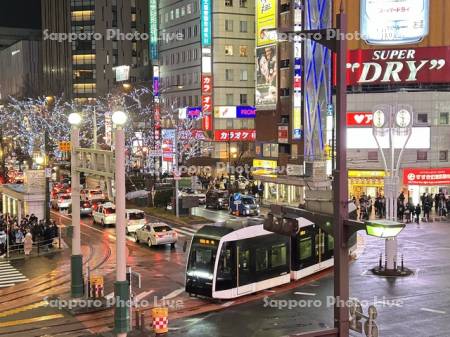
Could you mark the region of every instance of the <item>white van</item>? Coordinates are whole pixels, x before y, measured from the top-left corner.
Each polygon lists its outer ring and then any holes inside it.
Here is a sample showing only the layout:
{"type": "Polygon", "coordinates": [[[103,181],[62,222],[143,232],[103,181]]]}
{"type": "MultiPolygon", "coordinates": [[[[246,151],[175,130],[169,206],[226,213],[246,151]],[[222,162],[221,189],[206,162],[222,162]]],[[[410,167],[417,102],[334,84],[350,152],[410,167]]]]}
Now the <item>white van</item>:
{"type": "Polygon", "coordinates": [[[128,235],[131,233],[135,233],[137,229],[142,227],[146,224],[146,220],[144,211],[136,209],[127,209],[126,212],[126,234],[128,235]]]}

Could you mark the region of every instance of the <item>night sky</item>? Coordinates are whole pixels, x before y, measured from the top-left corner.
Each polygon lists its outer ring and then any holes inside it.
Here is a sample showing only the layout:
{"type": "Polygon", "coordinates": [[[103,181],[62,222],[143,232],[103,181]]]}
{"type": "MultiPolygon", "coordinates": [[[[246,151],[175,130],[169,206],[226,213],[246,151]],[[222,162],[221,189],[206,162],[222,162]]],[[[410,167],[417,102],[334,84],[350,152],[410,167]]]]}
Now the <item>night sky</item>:
{"type": "Polygon", "coordinates": [[[7,27],[30,28],[41,29],[41,23],[40,0],[0,0],[0,26],[7,27]]]}

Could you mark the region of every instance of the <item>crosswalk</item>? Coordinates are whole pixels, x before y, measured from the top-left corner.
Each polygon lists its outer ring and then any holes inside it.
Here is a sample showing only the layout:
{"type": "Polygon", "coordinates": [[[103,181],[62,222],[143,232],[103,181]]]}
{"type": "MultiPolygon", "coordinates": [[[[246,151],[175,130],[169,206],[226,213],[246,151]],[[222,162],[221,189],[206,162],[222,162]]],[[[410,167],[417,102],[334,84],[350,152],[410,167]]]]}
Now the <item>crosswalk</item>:
{"type": "Polygon", "coordinates": [[[197,229],[186,227],[180,227],[182,228],[176,227],[175,230],[178,234],[178,236],[183,237],[190,236],[188,237],[193,237],[194,235],[197,231],[197,229]]]}
{"type": "Polygon", "coordinates": [[[17,283],[28,281],[28,278],[15,268],[7,261],[0,261],[0,288],[4,288],[8,287],[13,286],[17,283]]]}

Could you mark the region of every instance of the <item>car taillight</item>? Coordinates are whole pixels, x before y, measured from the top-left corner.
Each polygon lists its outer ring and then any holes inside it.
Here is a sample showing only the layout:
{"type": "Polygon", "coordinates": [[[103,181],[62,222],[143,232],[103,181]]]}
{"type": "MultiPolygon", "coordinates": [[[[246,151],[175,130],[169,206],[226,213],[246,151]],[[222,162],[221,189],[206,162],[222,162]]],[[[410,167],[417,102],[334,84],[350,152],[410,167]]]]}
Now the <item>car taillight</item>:
{"type": "Polygon", "coordinates": [[[165,235],[163,234],[157,234],[155,235],[159,238],[161,238],[165,235]]]}
{"type": "Polygon", "coordinates": [[[175,233],[174,231],[172,234],[173,237],[176,237],[177,235],[176,231],[175,233]]]}

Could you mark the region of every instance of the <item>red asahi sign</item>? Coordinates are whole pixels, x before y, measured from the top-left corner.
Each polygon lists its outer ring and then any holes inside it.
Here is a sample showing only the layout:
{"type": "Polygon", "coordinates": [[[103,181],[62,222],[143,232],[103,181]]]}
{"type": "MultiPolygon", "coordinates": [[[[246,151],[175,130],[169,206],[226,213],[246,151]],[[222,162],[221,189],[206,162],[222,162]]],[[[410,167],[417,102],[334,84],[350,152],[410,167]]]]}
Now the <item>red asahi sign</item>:
{"type": "Polygon", "coordinates": [[[347,75],[347,85],[382,84],[389,84],[428,83],[450,83],[450,47],[431,47],[429,48],[413,48],[397,49],[353,50],[348,52],[347,75]]]}
{"type": "Polygon", "coordinates": [[[405,168],[403,171],[403,181],[404,185],[419,185],[423,186],[426,185],[431,186],[435,186],[450,185],[450,168],[421,169],[411,168],[405,168]]]}

